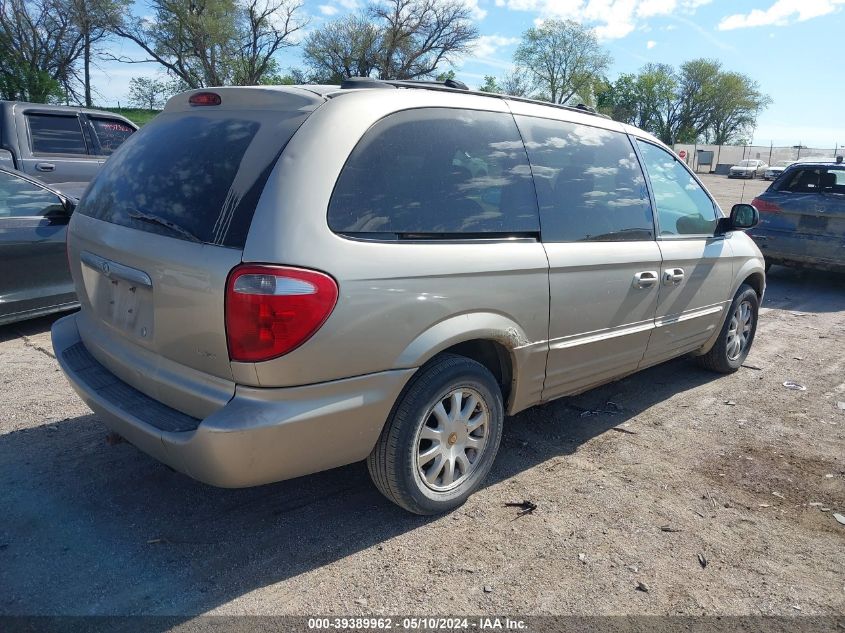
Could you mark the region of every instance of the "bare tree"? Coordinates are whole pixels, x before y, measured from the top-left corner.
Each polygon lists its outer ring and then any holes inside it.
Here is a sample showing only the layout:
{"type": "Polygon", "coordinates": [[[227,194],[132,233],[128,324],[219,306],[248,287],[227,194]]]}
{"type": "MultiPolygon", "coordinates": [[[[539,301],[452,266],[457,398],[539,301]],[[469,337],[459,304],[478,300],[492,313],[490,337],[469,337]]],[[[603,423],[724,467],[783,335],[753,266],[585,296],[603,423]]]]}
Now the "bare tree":
{"type": "Polygon", "coordinates": [[[592,31],[571,20],[545,20],[541,26],[528,29],[514,55],[514,62],[527,71],[534,83],[534,87],[553,103],[565,103],[578,93],[582,99],[589,100],[593,86],[609,67],[612,59],[601,47],[592,31]]]}
{"type": "Polygon", "coordinates": [[[303,45],[303,58],[318,80],[328,83],[337,83],[347,77],[371,77],[377,70],[378,53],[381,40],[381,35],[377,26],[363,15],[349,15],[331,22],[309,34],[303,45]]]}
{"type": "Polygon", "coordinates": [[[252,85],[259,84],[268,71],[275,70],[274,57],[280,50],[294,45],[291,36],[305,25],[297,19],[297,14],[304,4],[298,0],[248,0],[243,10],[243,14],[239,26],[239,38],[241,45],[237,53],[237,69],[233,81],[238,85],[252,85]]]}
{"type": "Polygon", "coordinates": [[[84,93],[84,104],[89,107],[93,106],[90,70],[93,59],[97,55],[96,45],[111,36],[111,27],[121,19],[121,15],[128,7],[130,0],[68,0],[68,7],[71,12],[71,17],[79,31],[82,38],[82,63],[83,67],[81,81],[84,93]]]}
{"type": "Polygon", "coordinates": [[[461,0],[389,0],[371,5],[369,11],[374,18],[382,23],[382,43],[378,61],[379,77],[383,79],[410,79],[431,75],[443,63],[452,61],[461,54],[469,52],[471,45],[478,37],[478,31],[471,18],[471,10],[461,0]]]}
{"type": "Polygon", "coordinates": [[[435,76],[441,66],[470,51],[471,45],[478,36],[478,32],[471,19],[471,11],[459,0],[387,0],[369,6],[364,14],[344,17],[329,23],[309,36],[304,47],[304,57],[307,65],[319,75],[333,81],[350,76],[375,76],[382,79],[410,79],[435,76]]]}
{"type": "Polygon", "coordinates": [[[500,83],[501,93],[517,97],[526,97],[530,95],[531,91],[531,82],[526,72],[518,68],[504,76],[500,83]]]}

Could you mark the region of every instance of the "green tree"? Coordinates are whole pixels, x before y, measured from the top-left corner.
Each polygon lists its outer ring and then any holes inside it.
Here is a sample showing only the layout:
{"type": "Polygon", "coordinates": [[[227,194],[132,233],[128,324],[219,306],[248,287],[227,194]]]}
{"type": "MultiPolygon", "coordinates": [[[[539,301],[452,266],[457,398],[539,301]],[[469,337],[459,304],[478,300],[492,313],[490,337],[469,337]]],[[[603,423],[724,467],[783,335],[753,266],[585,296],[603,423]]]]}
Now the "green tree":
{"type": "Polygon", "coordinates": [[[478,88],[480,91],[492,93],[500,93],[501,89],[497,82],[496,78],[491,75],[485,75],[484,79],[484,83],[478,88]]]}
{"type": "Polygon", "coordinates": [[[167,97],[174,93],[170,91],[175,87],[169,82],[154,78],[146,77],[135,77],[130,80],[129,85],[129,102],[132,106],[153,111],[162,107],[167,97]]]}
{"type": "Polygon", "coordinates": [[[0,0],[0,98],[41,102],[66,100],[75,96],[78,80],[76,73],[76,65],[83,51],[83,37],[74,19],[74,12],[69,0],[0,0]]]}
{"type": "Polygon", "coordinates": [[[772,102],[771,98],[760,91],[759,84],[747,76],[736,72],[722,72],[719,78],[713,101],[710,124],[706,134],[716,144],[740,143],[740,139],[749,136],[756,123],[757,116],[772,102]]]}
{"type": "Polygon", "coordinates": [[[594,87],[610,66],[612,59],[608,53],[602,49],[594,33],[589,29],[571,20],[545,20],[541,26],[531,28],[526,31],[514,55],[514,63],[525,70],[531,78],[535,88],[551,102],[564,104],[577,95],[584,101],[591,101],[594,87]]]}
{"type": "Polygon", "coordinates": [[[126,17],[114,26],[115,33],[136,43],[148,55],[144,60],[117,58],[121,61],[138,62],[154,61],[162,65],[169,75],[182,81],[187,87],[194,88],[232,84],[248,85],[261,83],[262,77],[272,71],[276,53],[293,44],[291,36],[305,25],[297,16],[302,6],[299,0],[248,0],[241,2],[234,0],[152,0],[149,5],[155,18],[147,19],[134,15],[126,17]]]}

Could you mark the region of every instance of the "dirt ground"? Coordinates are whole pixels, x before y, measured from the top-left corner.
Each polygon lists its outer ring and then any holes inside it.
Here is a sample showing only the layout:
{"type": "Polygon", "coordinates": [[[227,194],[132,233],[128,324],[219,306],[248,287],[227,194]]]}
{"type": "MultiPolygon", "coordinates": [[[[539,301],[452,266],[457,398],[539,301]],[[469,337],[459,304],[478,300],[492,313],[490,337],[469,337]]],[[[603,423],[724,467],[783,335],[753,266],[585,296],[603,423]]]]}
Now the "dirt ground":
{"type": "Polygon", "coordinates": [[[51,353],[48,318],[0,329],[0,378],[5,392],[0,410],[0,614],[372,614],[718,614],[837,615],[845,613],[845,529],[832,514],[845,512],[845,412],[836,405],[845,400],[845,277],[773,267],[755,344],[744,368],[729,377],[711,374],[686,359],[676,360],[583,395],[535,408],[507,420],[501,451],[487,485],[456,513],[436,518],[414,517],[391,505],[374,490],[362,464],[246,491],[212,489],[174,472],[126,444],[108,445],[104,428],[68,387],[51,353]],[[527,499],[537,504],[535,513],[520,518],[504,504],[527,499]],[[804,384],[806,391],[787,390],[785,380],[804,384]],[[611,409],[610,401],[622,407],[618,414],[589,412],[611,409]]]}

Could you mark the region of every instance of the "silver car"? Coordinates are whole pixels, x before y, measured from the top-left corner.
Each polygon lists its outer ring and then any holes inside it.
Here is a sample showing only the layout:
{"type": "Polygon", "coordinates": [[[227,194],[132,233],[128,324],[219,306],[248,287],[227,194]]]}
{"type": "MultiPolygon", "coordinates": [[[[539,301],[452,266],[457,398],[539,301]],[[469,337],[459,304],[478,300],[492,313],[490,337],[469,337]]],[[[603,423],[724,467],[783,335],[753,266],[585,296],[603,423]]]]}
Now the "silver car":
{"type": "Polygon", "coordinates": [[[360,80],[333,86],[223,88],[183,93],[170,99],[163,113],[119,148],[94,181],[71,221],[67,249],[82,310],[55,323],[52,334],[57,359],[76,391],[110,428],[147,453],[198,480],[224,487],[253,486],[366,460],[375,484],[386,497],[414,513],[429,514],[452,510],[482,484],[499,447],[505,417],[545,401],[580,392],[689,352],[717,372],[735,372],[750,351],[765,283],[763,257],[742,230],[755,225],[757,213],[751,205],[737,205],[726,218],[697,178],[670,150],[644,131],[581,110],[461,89],[461,85],[360,80]]]}
{"type": "Polygon", "coordinates": [[[753,159],[746,159],[731,167],[728,174],[729,178],[746,178],[753,179],[764,174],[768,166],[764,161],[753,159]]]}

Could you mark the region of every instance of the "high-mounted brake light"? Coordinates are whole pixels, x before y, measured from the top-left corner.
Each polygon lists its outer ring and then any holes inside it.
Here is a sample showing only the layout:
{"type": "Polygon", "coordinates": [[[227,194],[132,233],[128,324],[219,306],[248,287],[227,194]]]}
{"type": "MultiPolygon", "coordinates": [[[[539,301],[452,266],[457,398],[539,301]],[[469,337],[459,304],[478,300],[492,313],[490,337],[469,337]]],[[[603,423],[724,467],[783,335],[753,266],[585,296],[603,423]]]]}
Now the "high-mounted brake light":
{"type": "Polygon", "coordinates": [[[751,204],[761,213],[778,213],[783,210],[776,204],[760,198],[754,198],[751,204]]]}
{"type": "Polygon", "coordinates": [[[189,104],[195,106],[216,106],[221,104],[222,100],[219,94],[210,92],[200,92],[192,94],[189,98],[189,104]]]}
{"type": "Polygon", "coordinates": [[[303,344],[320,328],[332,312],[338,298],[338,287],[333,278],[321,272],[296,268],[245,264],[233,269],[227,282],[225,312],[227,340],[230,360],[242,362],[261,362],[284,355],[303,344]]]}

